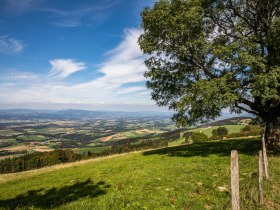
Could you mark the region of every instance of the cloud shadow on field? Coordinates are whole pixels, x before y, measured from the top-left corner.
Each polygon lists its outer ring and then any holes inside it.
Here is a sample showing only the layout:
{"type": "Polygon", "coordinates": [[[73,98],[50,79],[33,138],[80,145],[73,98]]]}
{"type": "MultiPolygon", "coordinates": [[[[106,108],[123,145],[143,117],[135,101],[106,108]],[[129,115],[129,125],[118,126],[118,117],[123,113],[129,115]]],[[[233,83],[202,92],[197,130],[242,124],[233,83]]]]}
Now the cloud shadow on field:
{"type": "Polygon", "coordinates": [[[254,155],[258,153],[258,152],[261,147],[261,143],[260,139],[232,139],[234,140],[229,140],[201,142],[194,143],[189,145],[185,145],[173,147],[150,151],[144,152],[144,155],[163,155],[183,157],[190,157],[197,156],[206,157],[210,155],[226,156],[229,157],[232,150],[238,150],[242,154],[250,155],[254,155]]]}
{"type": "Polygon", "coordinates": [[[36,190],[31,190],[26,193],[18,195],[16,197],[4,200],[0,200],[0,208],[6,209],[27,208],[33,207],[37,208],[46,209],[51,209],[67,203],[75,201],[81,198],[92,198],[100,196],[106,194],[106,189],[110,187],[110,185],[106,185],[105,181],[101,181],[95,184],[89,179],[88,180],[59,188],[43,189],[43,188],[36,190]]]}

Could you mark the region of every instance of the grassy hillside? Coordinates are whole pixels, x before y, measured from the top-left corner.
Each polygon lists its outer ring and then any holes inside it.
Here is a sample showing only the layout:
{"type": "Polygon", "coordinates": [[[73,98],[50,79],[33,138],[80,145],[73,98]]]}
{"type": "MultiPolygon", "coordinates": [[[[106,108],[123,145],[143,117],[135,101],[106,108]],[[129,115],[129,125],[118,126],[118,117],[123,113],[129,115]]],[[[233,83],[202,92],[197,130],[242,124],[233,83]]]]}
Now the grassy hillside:
{"type": "MultiPolygon", "coordinates": [[[[212,127],[204,128],[198,128],[190,130],[190,131],[195,132],[200,132],[205,134],[209,137],[213,136],[212,135],[212,130],[215,129],[219,128],[221,126],[210,126],[212,127]]],[[[243,125],[224,125],[221,127],[226,127],[228,129],[229,133],[229,134],[234,133],[240,132],[240,130],[245,126],[243,125]]]]}
{"type": "MultiPolygon", "coordinates": [[[[230,149],[239,149],[241,205],[241,209],[257,209],[257,161],[257,155],[260,144],[259,140],[232,140],[192,144],[144,152],[133,153],[96,160],[90,160],[77,163],[73,163],[14,174],[0,175],[0,209],[27,209],[48,209],[52,208],[63,209],[180,209],[230,209],[230,149]]],[[[271,181],[265,181],[265,209],[280,209],[280,158],[275,154],[269,154],[271,181]]]]}

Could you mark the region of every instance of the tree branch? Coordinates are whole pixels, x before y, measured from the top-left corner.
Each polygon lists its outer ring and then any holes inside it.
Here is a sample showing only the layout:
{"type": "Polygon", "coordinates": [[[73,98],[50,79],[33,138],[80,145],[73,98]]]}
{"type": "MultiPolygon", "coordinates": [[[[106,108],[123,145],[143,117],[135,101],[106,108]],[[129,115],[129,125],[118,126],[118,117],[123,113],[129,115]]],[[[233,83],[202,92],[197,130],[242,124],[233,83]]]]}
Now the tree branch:
{"type": "Polygon", "coordinates": [[[237,107],[239,109],[244,111],[258,116],[260,114],[258,112],[251,110],[245,108],[237,104],[239,103],[235,102],[235,107],[237,107]]]}

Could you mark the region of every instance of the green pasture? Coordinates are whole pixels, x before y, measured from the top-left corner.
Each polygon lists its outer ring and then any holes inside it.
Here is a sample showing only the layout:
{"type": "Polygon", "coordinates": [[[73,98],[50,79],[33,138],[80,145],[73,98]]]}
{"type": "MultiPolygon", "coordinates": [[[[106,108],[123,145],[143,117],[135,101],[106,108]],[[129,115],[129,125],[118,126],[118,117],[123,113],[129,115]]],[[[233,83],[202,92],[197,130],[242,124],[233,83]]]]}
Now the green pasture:
{"type": "Polygon", "coordinates": [[[49,139],[49,137],[46,137],[42,135],[22,135],[17,137],[18,140],[31,141],[44,141],[49,139]]]}
{"type": "Polygon", "coordinates": [[[209,137],[213,136],[212,135],[212,130],[215,129],[219,128],[220,127],[225,127],[229,130],[229,134],[234,133],[240,132],[240,130],[244,127],[246,126],[243,125],[226,125],[222,126],[213,126],[206,128],[197,128],[189,130],[191,132],[201,132],[205,134],[209,137]]]}
{"type": "Polygon", "coordinates": [[[6,129],[4,130],[0,130],[0,135],[3,136],[9,136],[21,134],[20,132],[15,131],[11,129],[6,129]]]}
{"type": "Polygon", "coordinates": [[[80,153],[88,152],[88,151],[92,153],[99,153],[107,149],[109,149],[112,147],[110,146],[94,146],[96,147],[91,147],[81,148],[77,149],[77,152],[80,153]]]}
{"type": "Polygon", "coordinates": [[[7,147],[14,146],[20,144],[15,140],[17,139],[12,138],[9,138],[5,139],[1,139],[0,142],[0,147],[4,147],[3,146],[7,147]],[[4,146],[7,145],[9,146],[4,146]]]}
{"type": "Polygon", "coordinates": [[[0,209],[94,209],[98,210],[103,209],[156,209],[160,210],[171,209],[190,209],[194,210],[213,209],[231,209],[230,182],[230,150],[237,149],[239,153],[241,209],[280,209],[280,161],[279,154],[269,154],[269,160],[271,181],[264,181],[264,208],[258,208],[258,178],[257,174],[258,168],[258,152],[260,145],[260,139],[246,140],[224,140],[212,142],[197,143],[143,152],[132,153],[73,164],[57,166],[16,174],[0,175],[0,209]]]}

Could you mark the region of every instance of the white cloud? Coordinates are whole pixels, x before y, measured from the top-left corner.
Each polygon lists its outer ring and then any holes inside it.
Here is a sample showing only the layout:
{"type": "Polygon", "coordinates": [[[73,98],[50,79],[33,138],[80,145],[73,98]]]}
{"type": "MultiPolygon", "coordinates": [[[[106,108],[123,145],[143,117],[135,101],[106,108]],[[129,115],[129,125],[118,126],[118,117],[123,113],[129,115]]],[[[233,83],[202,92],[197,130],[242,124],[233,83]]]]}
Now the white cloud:
{"type": "Polygon", "coordinates": [[[144,57],[137,43],[137,40],[142,30],[134,29],[126,29],[123,39],[118,46],[106,54],[107,60],[99,65],[99,68],[94,71],[99,71],[103,76],[98,78],[94,78],[90,81],[77,84],[71,84],[63,83],[58,80],[49,80],[52,78],[63,79],[75,72],[80,71],[86,68],[85,63],[75,61],[71,59],[57,59],[49,61],[53,68],[49,71],[49,75],[40,81],[35,82],[20,88],[14,87],[8,90],[0,84],[0,101],[13,102],[30,102],[32,101],[48,103],[70,103],[79,102],[82,104],[93,104],[97,102],[107,104],[155,104],[150,99],[149,93],[144,85],[145,79],[143,74],[146,70],[144,63],[144,57]]]}
{"type": "Polygon", "coordinates": [[[24,48],[24,46],[23,42],[15,39],[9,36],[0,36],[0,53],[17,53],[21,52],[24,48]]]}
{"type": "Polygon", "coordinates": [[[118,86],[127,83],[145,81],[143,74],[146,69],[144,65],[144,58],[140,49],[137,43],[138,38],[142,32],[137,29],[126,29],[125,32],[125,36],[123,41],[114,49],[107,54],[111,57],[101,66],[100,71],[106,75],[100,79],[101,82],[106,83],[113,83],[118,86]]]}
{"type": "Polygon", "coordinates": [[[59,79],[63,79],[76,72],[79,71],[83,70],[87,68],[85,63],[81,62],[75,62],[74,60],[70,59],[54,59],[56,60],[52,60],[48,63],[50,63],[52,67],[49,73],[49,76],[55,78],[59,79]]]}
{"type": "Polygon", "coordinates": [[[31,80],[33,81],[40,78],[41,77],[37,74],[29,72],[26,72],[14,70],[10,70],[8,73],[4,74],[0,74],[1,79],[0,80],[8,80],[6,81],[20,80],[22,81],[31,80]]]}
{"type": "Polygon", "coordinates": [[[131,87],[123,88],[116,93],[119,94],[128,94],[138,92],[142,91],[141,92],[148,90],[145,88],[147,87],[141,86],[134,86],[136,87],[131,87]]]}
{"type": "Polygon", "coordinates": [[[103,0],[105,1],[100,2],[97,4],[89,4],[81,6],[76,7],[73,9],[64,10],[50,7],[38,8],[36,10],[46,12],[52,14],[53,17],[55,17],[55,21],[52,21],[51,24],[60,27],[75,27],[83,25],[87,25],[89,24],[102,22],[105,18],[106,19],[111,8],[118,4],[120,2],[117,0],[111,0],[107,1],[103,0]],[[88,24],[84,24],[82,23],[87,23],[88,24]]]}
{"type": "Polygon", "coordinates": [[[67,9],[59,8],[52,6],[51,1],[47,0],[0,0],[4,2],[0,4],[2,6],[0,9],[5,15],[12,16],[16,16],[24,14],[30,12],[43,12],[48,13],[49,23],[55,26],[60,27],[75,27],[95,23],[99,23],[106,19],[111,12],[111,8],[119,4],[119,0],[105,0],[98,2],[94,2],[94,1],[90,3],[77,1],[78,3],[72,6],[67,7],[67,9]]]}
{"type": "Polygon", "coordinates": [[[79,26],[82,24],[77,20],[61,20],[63,21],[53,22],[52,24],[59,27],[63,27],[70,28],[79,26]]]}
{"type": "Polygon", "coordinates": [[[12,83],[2,83],[1,86],[4,87],[13,87],[17,85],[13,83],[12,83]]]}
{"type": "Polygon", "coordinates": [[[15,15],[29,11],[30,11],[40,6],[44,1],[45,0],[4,0],[4,9],[11,15],[15,15]]]}

